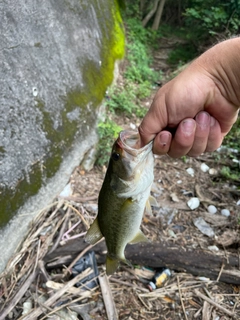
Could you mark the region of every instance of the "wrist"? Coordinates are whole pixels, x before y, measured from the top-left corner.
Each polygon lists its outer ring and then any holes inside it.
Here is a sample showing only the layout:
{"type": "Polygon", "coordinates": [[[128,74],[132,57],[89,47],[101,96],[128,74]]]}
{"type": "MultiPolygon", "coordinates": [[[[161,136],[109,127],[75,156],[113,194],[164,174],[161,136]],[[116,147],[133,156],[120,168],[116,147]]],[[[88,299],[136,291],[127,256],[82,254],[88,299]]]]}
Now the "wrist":
{"type": "Polygon", "coordinates": [[[202,68],[212,79],[216,85],[219,89],[222,95],[230,102],[238,108],[240,104],[240,37],[224,41],[216,45],[208,50],[192,63],[198,65],[198,67],[202,68]]]}

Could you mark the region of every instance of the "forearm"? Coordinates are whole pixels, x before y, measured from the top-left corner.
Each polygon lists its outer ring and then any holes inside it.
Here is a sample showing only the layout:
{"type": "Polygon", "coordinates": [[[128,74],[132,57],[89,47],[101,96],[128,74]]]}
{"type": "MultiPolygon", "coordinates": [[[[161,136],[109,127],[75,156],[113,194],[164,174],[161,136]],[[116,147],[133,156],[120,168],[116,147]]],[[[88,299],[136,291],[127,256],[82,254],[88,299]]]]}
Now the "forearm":
{"type": "Polygon", "coordinates": [[[192,67],[202,68],[213,80],[219,89],[222,95],[230,102],[239,108],[240,104],[240,37],[230,39],[222,42],[216,45],[201,55],[198,59],[193,62],[192,67]]]}

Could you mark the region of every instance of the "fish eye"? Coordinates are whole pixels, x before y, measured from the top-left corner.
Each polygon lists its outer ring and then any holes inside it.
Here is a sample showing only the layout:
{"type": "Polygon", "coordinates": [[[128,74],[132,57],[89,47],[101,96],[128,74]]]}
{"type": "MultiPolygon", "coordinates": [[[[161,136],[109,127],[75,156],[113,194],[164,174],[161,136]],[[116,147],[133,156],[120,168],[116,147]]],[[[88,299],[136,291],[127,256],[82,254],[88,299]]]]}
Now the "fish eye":
{"type": "Polygon", "coordinates": [[[113,152],[111,158],[112,156],[112,158],[114,161],[118,161],[120,158],[120,154],[116,152],[113,152]]]}

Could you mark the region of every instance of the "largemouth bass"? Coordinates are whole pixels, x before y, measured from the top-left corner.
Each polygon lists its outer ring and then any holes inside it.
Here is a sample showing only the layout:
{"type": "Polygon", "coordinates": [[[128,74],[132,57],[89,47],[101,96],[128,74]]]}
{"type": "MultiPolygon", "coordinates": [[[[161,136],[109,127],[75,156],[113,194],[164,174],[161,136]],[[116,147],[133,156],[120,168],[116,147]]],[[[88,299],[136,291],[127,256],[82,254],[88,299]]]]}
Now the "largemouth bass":
{"type": "Polygon", "coordinates": [[[128,263],[125,258],[124,251],[127,244],[140,242],[148,240],[140,229],[140,227],[145,207],[151,212],[151,202],[157,201],[150,196],[150,191],[154,176],[153,173],[154,163],[154,159],[152,151],[152,142],[141,148],[140,145],[139,133],[125,130],[121,132],[113,147],[108,167],[98,200],[98,214],[86,235],[86,241],[93,244],[105,236],[106,245],[108,250],[106,264],[106,273],[109,275],[115,272],[118,267],[120,261],[128,263]]]}

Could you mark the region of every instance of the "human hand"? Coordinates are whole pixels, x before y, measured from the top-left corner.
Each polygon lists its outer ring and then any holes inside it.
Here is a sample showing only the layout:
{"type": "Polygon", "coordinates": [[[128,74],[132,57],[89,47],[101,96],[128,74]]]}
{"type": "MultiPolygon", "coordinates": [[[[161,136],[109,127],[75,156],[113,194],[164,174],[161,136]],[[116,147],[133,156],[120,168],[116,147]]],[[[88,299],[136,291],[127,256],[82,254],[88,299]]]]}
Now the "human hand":
{"type": "MultiPolygon", "coordinates": [[[[224,137],[229,131],[237,118],[239,101],[237,96],[231,93],[229,82],[227,83],[229,77],[221,74],[221,69],[213,68],[212,63],[208,69],[206,62],[202,57],[194,61],[191,65],[175,78],[164,86],[158,91],[148,112],[141,123],[139,130],[142,146],[154,139],[153,148],[153,152],[160,155],[168,153],[172,157],[180,157],[184,155],[197,156],[204,152],[216,150],[221,144],[224,137]],[[229,99],[230,93],[232,95],[229,99]]],[[[230,81],[231,85],[235,84],[230,81]]]]}

